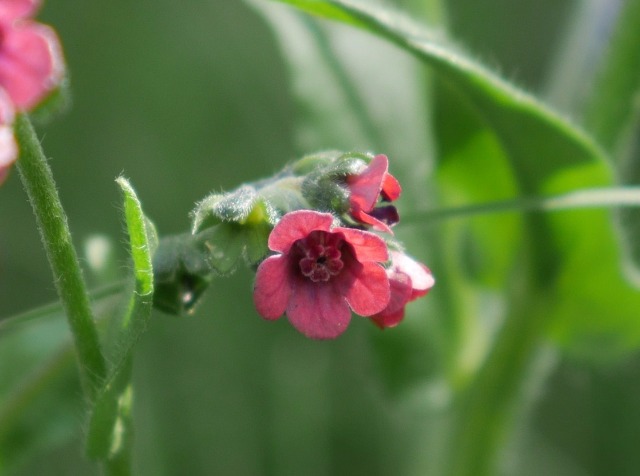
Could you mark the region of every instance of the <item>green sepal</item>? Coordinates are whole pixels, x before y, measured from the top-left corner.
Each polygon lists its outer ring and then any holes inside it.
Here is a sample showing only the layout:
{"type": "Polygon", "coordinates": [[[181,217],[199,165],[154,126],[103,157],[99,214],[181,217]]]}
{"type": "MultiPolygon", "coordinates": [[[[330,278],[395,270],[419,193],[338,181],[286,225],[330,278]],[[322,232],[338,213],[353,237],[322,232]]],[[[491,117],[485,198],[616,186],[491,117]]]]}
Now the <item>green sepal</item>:
{"type": "Polygon", "coordinates": [[[191,313],[208,287],[212,278],[211,269],[208,260],[209,256],[203,242],[198,235],[183,234],[167,237],[162,239],[154,256],[153,266],[155,277],[154,307],[166,313],[181,316],[191,313]]]}
{"type": "Polygon", "coordinates": [[[346,182],[347,177],[359,173],[368,163],[372,159],[371,155],[356,152],[342,153],[333,160],[324,164],[308,174],[302,183],[302,193],[304,197],[314,209],[342,214],[349,209],[349,192],[346,182]]]}
{"type": "Polygon", "coordinates": [[[331,164],[339,157],[344,154],[340,151],[331,150],[329,151],[324,151],[307,155],[291,164],[291,170],[294,175],[301,176],[305,176],[322,168],[331,164]]]}
{"type": "Polygon", "coordinates": [[[233,271],[242,256],[249,265],[257,264],[268,252],[267,243],[271,227],[267,222],[260,221],[253,223],[247,223],[243,225],[235,223],[222,223],[202,233],[202,237],[208,252],[208,262],[215,271],[221,274],[227,274],[233,271]]]}
{"type": "Polygon", "coordinates": [[[70,107],[72,101],[68,77],[65,76],[62,82],[45,97],[43,99],[29,114],[30,118],[37,124],[45,124],[49,122],[58,115],[67,111],[70,107]]]}
{"type": "MultiPolygon", "coordinates": [[[[258,191],[253,185],[243,185],[234,191],[223,194],[213,194],[198,203],[192,214],[193,220],[192,233],[197,232],[224,222],[231,222],[239,224],[263,222],[274,224],[279,219],[279,215],[271,201],[280,199],[282,193],[288,194],[287,178],[278,180],[282,187],[273,187],[268,183],[258,191]]],[[[285,199],[282,205],[286,207],[291,199],[285,199]]]]}
{"type": "Polygon", "coordinates": [[[192,229],[194,233],[198,231],[225,221],[242,222],[247,219],[254,207],[258,197],[254,187],[248,185],[244,185],[233,191],[225,194],[214,194],[210,195],[197,204],[196,208],[193,212],[193,225],[192,229]]]}

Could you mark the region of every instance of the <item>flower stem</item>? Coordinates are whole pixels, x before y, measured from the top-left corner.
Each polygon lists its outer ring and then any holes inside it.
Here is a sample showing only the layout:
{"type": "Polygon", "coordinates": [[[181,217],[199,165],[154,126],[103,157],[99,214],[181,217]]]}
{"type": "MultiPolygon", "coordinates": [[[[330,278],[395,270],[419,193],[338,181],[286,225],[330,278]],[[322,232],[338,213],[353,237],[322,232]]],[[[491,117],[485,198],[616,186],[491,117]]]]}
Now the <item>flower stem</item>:
{"type": "Polygon", "coordinates": [[[402,224],[425,224],[436,220],[458,218],[468,216],[498,213],[511,212],[539,211],[543,212],[585,208],[603,208],[640,207],[640,186],[628,186],[626,187],[613,187],[609,188],[580,190],[559,195],[544,197],[533,197],[487,203],[483,204],[444,208],[439,208],[418,212],[403,216],[402,224]]]}
{"type": "Polygon", "coordinates": [[[33,127],[27,116],[21,114],[16,118],[15,131],[20,148],[20,157],[17,163],[19,173],[33,209],[44,246],[54,277],[56,288],[65,310],[74,341],[82,384],[86,395],[92,400],[106,374],[106,365],[100,346],[88,295],[75,249],[73,245],[65,214],[58,195],[53,176],[33,127]]]}
{"type": "Polygon", "coordinates": [[[508,317],[504,327],[498,336],[490,354],[462,398],[461,409],[454,430],[453,444],[450,460],[451,466],[448,473],[452,476],[487,476],[495,473],[499,458],[499,453],[509,435],[514,417],[522,403],[522,388],[525,381],[530,378],[529,371],[539,347],[539,343],[546,324],[544,317],[522,309],[518,312],[512,312],[508,317]]]}

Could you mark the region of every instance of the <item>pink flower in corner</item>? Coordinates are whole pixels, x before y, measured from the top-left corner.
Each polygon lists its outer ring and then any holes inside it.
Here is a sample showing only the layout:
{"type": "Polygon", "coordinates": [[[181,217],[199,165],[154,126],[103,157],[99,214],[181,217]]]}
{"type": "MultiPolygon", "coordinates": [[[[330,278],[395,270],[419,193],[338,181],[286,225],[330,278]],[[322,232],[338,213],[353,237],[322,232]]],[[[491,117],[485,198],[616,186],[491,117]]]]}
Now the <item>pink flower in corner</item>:
{"type": "Polygon", "coordinates": [[[305,210],[287,213],[273,229],[268,240],[269,248],[278,253],[262,262],[258,268],[254,290],[254,302],[259,313],[266,319],[278,319],[284,312],[295,328],[310,338],[321,339],[335,338],[345,331],[351,319],[351,310],[363,316],[372,316],[386,308],[390,298],[389,280],[385,270],[380,263],[389,259],[386,245],[381,238],[369,232],[347,228],[332,226],[333,218],[331,214],[305,210]]]}
{"type": "Polygon", "coordinates": [[[39,7],[40,1],[38,0],[0,0],[0,21],[12,21],[18,18],[21,18],[33,15],[39,7]]]}
{"type": "Polygon", "coordinates": [[[399,221],[399,217],[395,207],[391,205],[375,207],[379,199],[388,202],[396,200],[400,195],[401,187],[398,181],[388,171],[388,158],[384,155],[376,155],[363,171],[356,175],[348,176],[347,183],[350,193],[349,203],[350,207],[349,213],[356,221],[369,225],[374,229],[380,231],[391,232],[390,227],[399,221]]]}
{"type": "Polygon", "coordinates": [[[7,95],[0,89],[0,183],[1,185],[8,173],[9,168],[16,159],[18,154],[18,148],[13,133],[12,125],[14,117],[14,111],[13,106],[7,95]]]}
{"type": "Polygon", "coordinates": [[[15,110],[29,110],[33,108],[58,86],[64,75],[64,63],[58,38],[51,28],[30,20],[30,16],[34,14],[40,5],[40,0],[0,0],[0,184],[4,181],[11,165],[18,157],[18,149],[13,133],[12,126],[15,110]]]}
{"type": "Polygon", "coordinates": [[[431,272],[426,266],[414,260],[402,252],[394,251],[390,252],[392,264],[387,270],[390,284],[391,298],[386,308],[372,317],[373,322],[382,329],[398,325],[404,317],[405,307],[407,303],[427,294],[434,285],[435,281],[431,272]]]}
{"type": "Polygon", "coordinates": [[[51,28],[31,20],[30,16],[34,14],[40,2],[33,0],[0,0],[0,87],[5,90],[18,110],[29,110],[35,106],[61,82],[64,72],[64,65],[60,45],[56,34],[51,28]]]}

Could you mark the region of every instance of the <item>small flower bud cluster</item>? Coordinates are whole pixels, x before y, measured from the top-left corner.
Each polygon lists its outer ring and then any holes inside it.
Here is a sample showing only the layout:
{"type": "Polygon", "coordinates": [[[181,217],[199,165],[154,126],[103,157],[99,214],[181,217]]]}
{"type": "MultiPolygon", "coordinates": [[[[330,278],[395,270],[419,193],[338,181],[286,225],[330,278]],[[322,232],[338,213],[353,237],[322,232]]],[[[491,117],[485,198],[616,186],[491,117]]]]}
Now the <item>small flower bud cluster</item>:
{"type": "Polygon", "coordinates": [[[41,4],[39,0],[0,0],[0,184],[4,181],[11,165],[18,157],[18,149],[13,133],[13,123],[16,112],[31,111],[37,106],[59,86],[64,76],[64,63],[58,38],[52,29],[31,19],[41,4]]]}
{"type": "Polygon", "coordinates": [[[396,326],[403,318],[407,303],[427,294],[435,282],[429,269],[403,252],[391,229],[400,219],[393,203],[401,194],[400,184],[388,171],[389,162],[386,155],[328,152],[305,157],[271,178],[243,186],[229,193],[211,195],[199,203],[193,213],[193,232],[203,245],[210,268],[220,274],[232,271],[240,260],[257,267],[253,298],[258,313],[267,320],[279,319],[285,313],[294,327],[308,337],[316,339],[332,339],[346,331],[352,312],[369,318],[381,329],[396,326]]]}

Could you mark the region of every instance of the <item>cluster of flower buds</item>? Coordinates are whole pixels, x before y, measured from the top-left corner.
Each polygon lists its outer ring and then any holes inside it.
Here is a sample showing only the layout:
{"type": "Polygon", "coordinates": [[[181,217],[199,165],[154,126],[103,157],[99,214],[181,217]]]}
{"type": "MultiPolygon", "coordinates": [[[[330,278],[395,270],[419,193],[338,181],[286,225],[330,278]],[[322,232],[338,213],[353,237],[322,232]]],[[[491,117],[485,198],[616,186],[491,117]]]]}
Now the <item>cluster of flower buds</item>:
{"type": "MultiPolygon", "coordinates": [[[[229,193],[211,195],[199,203],[193,213],[193,244],[174,252],[180,265],[171,267],[172,276],[161,276],[170,267],[160,264],[156,273],[159,288],[178,280],[194,291],[193,282],[201,289],[207,278],[207,267],[221,274],[230,272],[241,260],[257,268],[253,297],[257,312],[267,320],[277,319],[286,314],[292,325],[306,336],[316,339],[332,339],[346,331],[352,312],[371,319],[380,328],[393,327],[403,319],[406,304],[428,293],[435,281],[428,268],[405,254],[390,228],[400,220],[393,202],[401,195],[400,183],[388,172],[387,156],[356,153],[329,152],[305,157],[271,178],[245,185],[229,193]],[[208,262],[206,267],[198,265],[203,257],[208,262]]],[[[188,293],[183,303],[195,297],[188,293]]]]}
{"type": "Polygon", "coordinates": [[[64,76],[64,63],[58,38],[52,29],[31,19],[41,4],[39,0],[0,0],[0,184],[4,181],[11,165],[17,159],[18,150],[13,133],[13,121],[17,112],[30,111],[37,106],[59,86],[64,76]]]}

